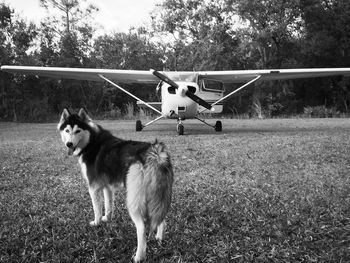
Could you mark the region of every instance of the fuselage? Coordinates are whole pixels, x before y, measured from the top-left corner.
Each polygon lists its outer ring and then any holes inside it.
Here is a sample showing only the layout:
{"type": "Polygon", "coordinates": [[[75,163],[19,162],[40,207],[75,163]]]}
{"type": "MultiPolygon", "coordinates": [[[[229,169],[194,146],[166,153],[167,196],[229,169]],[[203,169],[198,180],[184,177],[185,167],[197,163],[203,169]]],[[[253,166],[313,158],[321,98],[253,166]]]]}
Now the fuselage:
{"type": "MultiPolygon", "coordinates": [[[[200,90],[200,88],[198,84],[194,82],[175,82],[180,86],[176,89],[172,87],[166,83],[162,83],[161,90],[162,105],[161,110],[164,116],[168,118],[177,119],[190,119],[196,117],[198,113],[202,111],[202,107],[200,106],[186,95],[187,91],[192,93],[200,97],[209,102],[213,102],[218,100],[223,97],[223,92],[217,92],[200,90]]],[[[219,113],[222,112],[222,105],[216,105],[215,108],[215,113],[219,113]]]]}
{"type": "MultiPolygon", "coordinates": [[[[205,87],[202,82],[200,86],[195,82],[177,81],[178,88],[175,88],[168,84],[164,82],[160,83],[161,95],[161,102],[149,102],[149,105],[156,108],[157,110],[161,112],[163,117],[173,119],[191,119],[196,117],[198,113],[205,112],[213,112],[207,110],[201,106],[195,101],[189,98],[186,94],[186,92],[190,92],[194,94],[204,100],[210,104],[214,103],[222,98],[224,93],[224,89],[205,87]]],[[[221,113],[223,108],[222,103],[214,105],[215,113],[221,113]]],[[[138,101],[137,104],[139,107],[146,108],[150,107],[141,101],[138,101]]]]}
{"type": "Polygon", "coordinates": [[[192,118],[197,115],[198,109],[198,104],[185,95],[187,91],[191,92],[195,94],[199,89],[198,84],[191,82],[176,82],[180,86],[176,89],[167,84],[168,83],[163,83],[161,88],[162,102],[162,113],[168,118],[174,118],[178,119],[179,118],[183,119],[192,118]]]}

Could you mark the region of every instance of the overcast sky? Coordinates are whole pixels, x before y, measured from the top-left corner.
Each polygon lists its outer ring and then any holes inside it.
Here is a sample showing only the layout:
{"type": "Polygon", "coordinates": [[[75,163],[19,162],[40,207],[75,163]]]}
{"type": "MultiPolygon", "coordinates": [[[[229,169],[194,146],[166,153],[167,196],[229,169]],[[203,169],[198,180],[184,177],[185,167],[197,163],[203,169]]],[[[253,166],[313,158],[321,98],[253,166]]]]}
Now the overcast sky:
{"type": "MultiPolygon", "coordinates": [[[[94,16],[96,18],[96,22],[102,25],[106,29],[106,33],[113,31],[120,32],[127,32],[128,29],[133,26],[137,27],[149,22],[150,18],[149,13],[155,8],[155,4],[160,2],[163,0],[99,0],[97,1],[87,0],[86,3],[92,3],[98,7],[100,11],[94,16]]],[[[38,23],[42,18],[46,16],[46,9],[40,6],[40,0],[0,0],[0,2],[4,2],[12,8],[19,16],[28,20],[38,23]]]]}

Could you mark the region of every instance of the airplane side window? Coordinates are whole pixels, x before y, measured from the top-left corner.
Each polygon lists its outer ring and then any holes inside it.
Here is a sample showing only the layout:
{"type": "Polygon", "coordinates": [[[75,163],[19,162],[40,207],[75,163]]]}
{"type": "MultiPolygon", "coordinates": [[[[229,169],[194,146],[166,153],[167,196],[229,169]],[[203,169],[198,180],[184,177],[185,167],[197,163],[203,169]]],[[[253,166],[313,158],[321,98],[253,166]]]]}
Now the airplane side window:
{"type": "Polygon", "coordinates": [[[201,91],[208,92],[212,92],[221,93],[225,91],[225,88],[223,82],[210,79],[202,79],[200,84],[201,86],[201,91]]]}

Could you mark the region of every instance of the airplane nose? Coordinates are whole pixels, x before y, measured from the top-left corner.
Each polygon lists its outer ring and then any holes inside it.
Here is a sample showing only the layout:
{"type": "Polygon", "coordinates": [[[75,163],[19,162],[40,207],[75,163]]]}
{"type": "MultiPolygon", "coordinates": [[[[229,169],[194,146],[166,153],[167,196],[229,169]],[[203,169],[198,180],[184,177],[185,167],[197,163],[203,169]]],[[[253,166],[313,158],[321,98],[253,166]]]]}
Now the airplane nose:
{"type": "Polygon", "coordinates": [[[69,149],[70,148],[73,146],[73,143],[71,142],[67,142],[66,145],[69,149]]]}
{"type": "Polygon", "coordinates": [[[178,95],[179,93],[182,97],[186,97],[185,96],[187,89],[188,88],[182,87],[180,86],[178,89],[178,95]]]}

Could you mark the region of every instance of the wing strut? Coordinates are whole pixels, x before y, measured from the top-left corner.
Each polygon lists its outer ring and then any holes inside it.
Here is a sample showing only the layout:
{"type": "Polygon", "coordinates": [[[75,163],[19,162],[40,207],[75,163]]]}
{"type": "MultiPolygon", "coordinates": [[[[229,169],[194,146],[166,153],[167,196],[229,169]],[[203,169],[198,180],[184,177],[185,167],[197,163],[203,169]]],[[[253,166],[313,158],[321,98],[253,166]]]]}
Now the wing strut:
{"type": "MultiPolygon", "coordinates": [[[[222,101],[226,99],[242,89],[250,85],[260,79],[262,75],[258,75],[258,76],[251,80],[235,90],[223,97],[217,101],[211,104],[212,107],[222,101]]],[[[205,108],[204,110],[200,111],[202,112],[206,110],[205,108]]]]}
{"type": "Polygon", "coordinates": [[[157,118],[149,122],[142,126],[145,127],[163,118],[164,118],[163,114],[162,116],[160,116],[157,118]]]}
{"type": "Polygon", "coordinates": [[[105,77],[101,74],[98,74],[98,76],[102,79],[106,81],[117,88],[135,99],[140,101],[148,107],[158,113],[164,117],[162,112],[153,107],[153,106],[142,100],[133,94],[124,89],[115,83],[105,77]]]}

